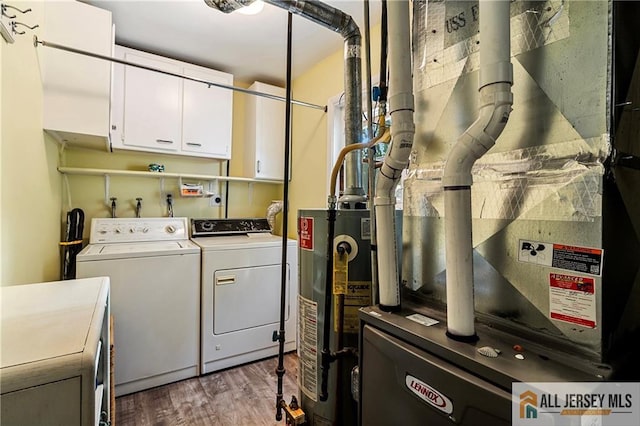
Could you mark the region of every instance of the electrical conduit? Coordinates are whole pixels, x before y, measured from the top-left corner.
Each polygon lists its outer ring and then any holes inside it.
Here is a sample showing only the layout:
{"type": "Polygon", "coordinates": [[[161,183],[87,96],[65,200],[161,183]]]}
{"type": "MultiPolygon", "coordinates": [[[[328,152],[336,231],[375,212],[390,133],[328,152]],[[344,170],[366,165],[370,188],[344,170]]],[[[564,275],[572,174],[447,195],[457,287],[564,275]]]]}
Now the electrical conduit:
{"type": "Polygon", "coordinates": [[[414,104],[412,89],[411,56],[409,14],[409,4],[405,1],[389,1],[387,5],[390,80],[389,85],[389,100],[391,120],[391,146],[385,158],[377,180],[374,203],[376,212],[377,240],[381,242],[378,246],[378,265],[380,300],[380,306],[382,310],[394,311],[400,308],[399,270],[397,258],[395,214],[395,189],[400,179],[402,170],[407,167],[412,148],[415,129],[413,120],[414,104]]]}
{"type": "Polygon", "coordinates": [[[460,137],[448,156],[444,169],[443,180],[445,207],[447,321],[447,335],[458,340],[475,340],[474,316],[473,261],[471,203],[472,168],[475,162],[493,146],[507,123],[513,102],[511,87],[513,83],[513,73],[510,61],[510,23],[509,16],[510,4],[509,0],[480,0],[480,72],[479,83],[480,105],[478,118],[460,137]]]}

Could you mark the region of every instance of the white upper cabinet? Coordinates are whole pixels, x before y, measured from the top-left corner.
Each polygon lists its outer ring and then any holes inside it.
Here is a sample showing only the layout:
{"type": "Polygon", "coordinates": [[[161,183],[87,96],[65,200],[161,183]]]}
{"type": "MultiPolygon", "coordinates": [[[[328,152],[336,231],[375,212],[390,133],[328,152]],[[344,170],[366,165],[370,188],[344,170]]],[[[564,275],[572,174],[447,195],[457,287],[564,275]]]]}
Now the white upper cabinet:
{"type": "MultiPolygon", "coordinates": [[[[232,128],[232,114],[233,94],[231,90],[225,89],[188,80],[184,80],[182,120],[182,150],[186,152],[197,153],[217,158],[229,159],[231,154],[232,128]]],[[[228,74],[218,72],[211,70],[204,70],[193,67],[184,67],[183,73],[187,76],[225,85],[229,85],[233,83],[232,77],[228,74]]]]}
{"type": "MultiPolygon", "coordinates": [[[[285,102],[259,96],[249,95],[246,102],[245,158],[245,173],[250,177],[258,179],[273,179],[280,180],[284,179],[284,153],[285,131],[285,114],[286,106],[285,102]]],[[[255,82],[250,86],[249,90],[285,97],[285,89],[259,82],[255,82]]]]}
{"type": "MultiPolygon", "coordinates": [[[[111,134],[113,148],[223,159],[229,159],[231,155],[233,94],[231,90],[131,66],[116,64],[114,70],[111,134]]],[[[233,75],[122,47],[116,45],[116,56],[129,62],[172,73],[227,86],[233,85],[233,75]]]]}
{"type": "MultiPolygon", "coordinates": [[[[74,145],[80,145],[103,149],[108,146],[109,130],[109,114],[111,79],[111,62],[47,47],[40,46],[37,50],[43,85],[43,128],[60,141],[74,145]]],[[[113,29],[111,12],[76,1],[43,1],[44,13],[41,36],[43,40],[110,57],[113,49],[113,29]]]]}
{"type": "MultiPolygon", "coordinates": [[[[126,67],[124,78],[124,102],[123,143],[133,149],[137,147],[171,151],[179,151],[181,138],[181,86],[182,82],[179,78],[134,67],[126,67]]],[[[126,52],[123,58],[127,61],[179,74],[181,70],[179,66],[166,62],[149,58],[135,53],[126,52]]]]}

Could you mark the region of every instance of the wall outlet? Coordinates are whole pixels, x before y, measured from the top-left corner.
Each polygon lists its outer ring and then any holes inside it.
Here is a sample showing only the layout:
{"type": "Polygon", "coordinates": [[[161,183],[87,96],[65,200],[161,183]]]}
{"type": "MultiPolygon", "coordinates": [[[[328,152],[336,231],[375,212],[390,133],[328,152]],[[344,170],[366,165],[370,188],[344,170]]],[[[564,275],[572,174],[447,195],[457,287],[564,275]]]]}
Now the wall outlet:
{"type": "Polygon", "coordinates": [[[210,206],[214,207],[218,207],[222,205],[223,203],[223,199],[221,195],[216,193],[210,197],[210,206]]]}

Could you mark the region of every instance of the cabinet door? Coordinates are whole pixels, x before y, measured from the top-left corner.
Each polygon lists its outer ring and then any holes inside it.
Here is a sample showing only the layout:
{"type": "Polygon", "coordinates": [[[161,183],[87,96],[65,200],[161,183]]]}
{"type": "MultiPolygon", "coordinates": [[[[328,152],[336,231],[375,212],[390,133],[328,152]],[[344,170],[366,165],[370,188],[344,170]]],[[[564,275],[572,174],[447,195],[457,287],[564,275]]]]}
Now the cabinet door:
{"type": "MultiPolygon", "coordinates": [[[[43,85],[43,128],[55,135],[56,139],[61,140],[73,145],[104,149],[108,141],[109,129],[109,112],[111,69],[108,62],[55,49],[39,48],[37,52],[43,85]]],[[[41,24],[42,37],[46,40],[101,55],[110,56],[112,52],[112,19],[109,11],[75,1],[45,1],[43,5],[43,20],[41,24]]]]}
{"type": "MultiPolygon", "coordinates": [[[[182,123],[182,151],[191,155],[198,155],[216,158],[227,159],[231,158],[232,130],[232,111],[233,99],[231,90],[213,86],[209,87],[205,84],[184,79],[182,123]]],[[[185,75],[207,81],[227,85],[233,85],[233,76],[213,71],[205,71],[186,66],[183,71],[185,75]]]]}
{"type": "MultiPolygon", "coordinates": [[[[255,113],[255,177],[266,179],[283,179],[285,122],[285,103],[281,101],[260,97],[255,97],[256,106],[255,113]]],[[[255,90],[281,96],[285,95],[284,89],[277,87],[264,84],[256,84],[253,86],[255,90]]]]}
{"type": "MultiPolygon", "coordinates": [[[[148,148],[152,151],[176,151],[180,149],[181,127],[181,114],[182,102],[181,98],[182,82],[179,78],[134,67],[128,66],[125,69],[124,83],[125,87],[124,100],[124,130],[123,141],[124,145],[135,147],[148,148]]],[[[180,67],[174,64],[127,52],[124,57],[128,61],[151,67],[176,73],[180,73],[180,67]]]]}
{"type": "Polygon", "coordinates": [[[81,426],[82,404],[81,380],[78,376],[12,392],[5,393],[0,396],[0,416],[3,425],[58,425],[81,426]]]}

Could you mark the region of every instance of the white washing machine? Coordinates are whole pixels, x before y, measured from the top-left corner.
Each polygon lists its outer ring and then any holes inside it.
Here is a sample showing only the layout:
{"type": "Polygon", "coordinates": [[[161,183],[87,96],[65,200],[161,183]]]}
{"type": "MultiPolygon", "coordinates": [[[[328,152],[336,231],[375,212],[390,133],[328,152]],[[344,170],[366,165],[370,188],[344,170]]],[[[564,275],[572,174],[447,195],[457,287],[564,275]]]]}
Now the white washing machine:
{"type": "Polygon", "coordinates": [[[77,255],[77,278],[109,276],[111,280],[111,311],[114,318],[115,373],[115,392],[118,396],[184,379],[198,375],[200,273],[200,249],[188,239],[188,218],[93,218],[91,225],[90,244],[77,255]]]}
{"type": "MultiPolygon", "coordinates": [[[[282,238],[271,234],[266,219],[191,219],[192,239],[202,250],[201,309],[201,375],[278,354],[278,342],[273,342],[273,333],[279,331],[282,264],[282,238]]],[[[297,241],[288,239],[287,246],[285,322],[285,352],[292,351],[296,348],[296,310],[298,281],[297,241]]]]}

